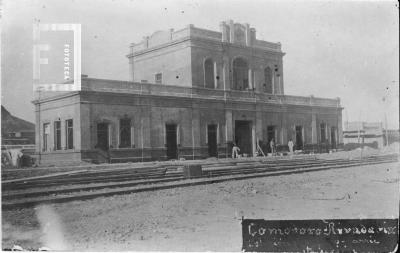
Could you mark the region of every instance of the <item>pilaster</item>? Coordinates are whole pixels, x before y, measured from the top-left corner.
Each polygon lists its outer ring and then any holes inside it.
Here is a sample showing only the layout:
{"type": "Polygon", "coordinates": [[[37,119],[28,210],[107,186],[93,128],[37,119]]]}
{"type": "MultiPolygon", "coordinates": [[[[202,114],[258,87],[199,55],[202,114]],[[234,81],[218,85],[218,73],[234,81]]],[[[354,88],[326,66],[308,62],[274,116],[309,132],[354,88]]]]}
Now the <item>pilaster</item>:
{"type": "Polygon", "coordinates": [[[232,111],[231,109],[227,109],[226,111],[225,109],[225,136],[226,142],[232,142],[233,140],[233,126],[232,111]]]}
{"type": "Polygon", "coordinates": [[[317,119],[316,114],[313,110],[312,113],[312,119],[311,123],[312,137],[312,144],[316,144],[318,143],[317,136],[317,119]]]}

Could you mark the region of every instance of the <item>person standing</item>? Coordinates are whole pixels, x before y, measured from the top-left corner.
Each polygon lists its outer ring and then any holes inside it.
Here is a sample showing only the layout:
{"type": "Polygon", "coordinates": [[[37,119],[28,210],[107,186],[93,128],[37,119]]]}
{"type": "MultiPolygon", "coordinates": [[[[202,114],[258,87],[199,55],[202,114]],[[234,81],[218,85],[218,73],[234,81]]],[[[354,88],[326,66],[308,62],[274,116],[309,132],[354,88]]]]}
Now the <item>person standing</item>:
{"type": "Polygon", "coordinates": [[[270,147],[272,155],[275,155],[276,151],[275,149],[275,145],[274,138],[272,138],[270,142],[270,147]]]}
{"type": "Polygon", "coordinates": [[[288,143],[289,151],[291,157],[293,154],[293,148],[294,144],[291,138],[288,143]]]}
{"type": "Polygon", "coordinates": [[[237,143],[233,143],[232,154],[232,158],[238,158],[239,156],[240,149],[239,148],[236,144],[237,143]]]}

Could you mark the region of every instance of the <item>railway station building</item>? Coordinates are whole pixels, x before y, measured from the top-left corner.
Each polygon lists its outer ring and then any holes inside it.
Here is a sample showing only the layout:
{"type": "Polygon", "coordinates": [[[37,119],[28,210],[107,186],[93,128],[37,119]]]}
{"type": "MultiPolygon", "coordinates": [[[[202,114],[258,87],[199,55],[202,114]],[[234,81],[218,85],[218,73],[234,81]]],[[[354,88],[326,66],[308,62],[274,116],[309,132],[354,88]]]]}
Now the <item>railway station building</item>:
{"type": "Polygon", "coordinates": [[[82,77],[80,91],[43,93],[41,97],[34,101],[36,112],[36,150],[39,162],[56,164],[85,161],[92,162],[114,162],[180,159],[200,159],[210,157],[225,158],[231,155],[232,144],[236,143],[244,155],[253,156],[259,145],[265,153],[270,152],[268,143],[273,137],[279,151],[286,151],[289,138],[293,140],[296,149],[317,152],[333,149],[342,144],[342,109],[339,98],[332,99],[286,95],[284,89],[283,53],[280,44],[256,39],[256,30],[249,25],[229,22],[220,22],[220,32],[198,28],[191,24],[179,30],[158,31],[138,42],[131,44],[128,56],[131,81],[108,80],[82,77]]]}

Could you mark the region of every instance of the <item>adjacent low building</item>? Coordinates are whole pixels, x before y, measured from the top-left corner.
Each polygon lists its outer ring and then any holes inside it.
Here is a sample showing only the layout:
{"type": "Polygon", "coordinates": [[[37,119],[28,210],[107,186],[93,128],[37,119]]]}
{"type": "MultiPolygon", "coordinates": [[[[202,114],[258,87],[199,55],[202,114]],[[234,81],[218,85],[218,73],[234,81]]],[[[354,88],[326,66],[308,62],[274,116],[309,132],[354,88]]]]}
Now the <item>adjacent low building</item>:
{"type": "Polygon", "coordinates": [[[220,23],[220,32],[203,29],[190,25],[180,30],[159,31],[130,46],[130,51],[128,55],[130,70],[130,82],[82,77],[82,91],[57,93],[44,93],[33,102],[36,106],[36,134],[37,152],[41,163],[54,163],[78,161],[104,162],[141,161],[175,159],[197,159],[211,157],[230,157],[233,142],[237,144],[243,153],[252,156],[259,145],[267,154],[271,138],[276,142],[278,150],[285,150],[289,139],[294,140],[296,149],[312,151],[326,151],[342,143],[342,121],[340,100],[284,95],[283,68],[281,44],[258,40],[255,29],[246,24],[240,24],[229,21],[220,23]]]}
{"type": "Polygon", "coordinates": [[[1,133],[2,137],[1,140],[1,144],[3,148],[12,148],[31,145],[32,147],[35,143],[35,125],[32,123],[19,118],[14,116],[5,108],[1,105],[1,133]]]}
{"type": "Polygon", "coordinates": [[[345,122],[344,127],[343,135],[344,149],[352,149],[357,148],[361,146],[369,146],[375,148],[381,148],[387,145],[389,145],[395,142],[399,142],[399,130],[394,130],[384,129],[382,122],[345,122]]]}

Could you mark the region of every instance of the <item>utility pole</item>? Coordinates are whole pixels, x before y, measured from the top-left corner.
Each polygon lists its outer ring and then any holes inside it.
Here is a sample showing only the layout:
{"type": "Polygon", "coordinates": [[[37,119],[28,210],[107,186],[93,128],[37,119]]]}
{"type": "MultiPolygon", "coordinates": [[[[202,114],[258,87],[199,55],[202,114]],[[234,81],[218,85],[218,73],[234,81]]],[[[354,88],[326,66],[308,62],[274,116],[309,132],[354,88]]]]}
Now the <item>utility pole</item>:
{"type": "Polygon", "coordinates": [[[388,140],[388,132],[387,127],[388,129],[387,125],[387,121],[386,112],[385,113],[385,132],[386,146],[388,146],[389,145],[388,140]]]}
{"type": "Polygon", "coordinates": [[[363,147],[361,142],[360,141],[360,130],[361,132],[360,127],[361,127],[360,125],[362,124],[361,119],[361,111],[360,109],[359,117],[358,132],[358,141],[360,145],[361,150],[360,153],[360,159],[362,159],[363,147]]]}
{"type": "MultiPolygon", "coordinates": [[[[41,161],[41,138],[42,140],[41,133],[41,120],[40,115],[41,111],[40,106],[41,100],[40,102],[41,97],[41,93],[42,87],[38,87],[37,89],[38,95],[38,129],[38,162],[40,165],[41,161]]],[[[43,133],[44,135],[44,132],[43,133]]]]}
{"type": "Polygon", "coordinates": [[[143,135],[143,118],[141,118],[141,161],[143,164],[144,160],[144,145],[143,140],[144,142],[143,135]]]}

